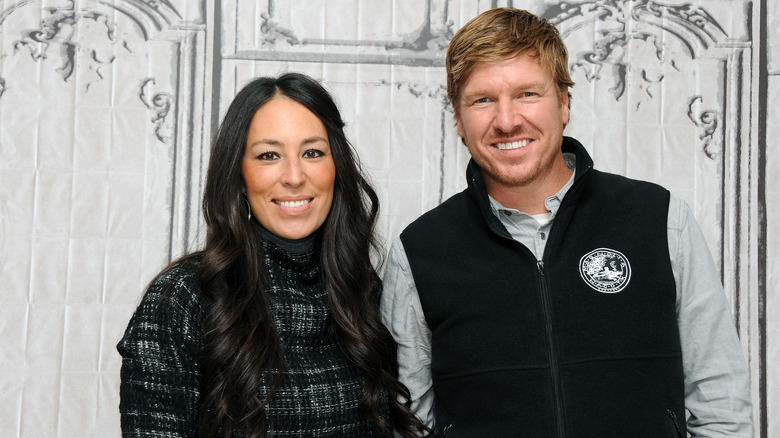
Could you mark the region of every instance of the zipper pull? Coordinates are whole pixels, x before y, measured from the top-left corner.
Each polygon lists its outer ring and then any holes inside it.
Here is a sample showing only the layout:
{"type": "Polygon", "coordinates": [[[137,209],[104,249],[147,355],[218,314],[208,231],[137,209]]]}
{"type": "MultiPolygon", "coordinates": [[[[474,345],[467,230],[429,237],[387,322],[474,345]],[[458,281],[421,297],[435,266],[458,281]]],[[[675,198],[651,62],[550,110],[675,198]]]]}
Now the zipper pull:
{"type": "Polygon", "coordinates": [[[544,263],[542,260],[538,260],[537,263],[537,268],[541,275],[544,275],[544,263]]]}
{"type": "Polygon", "coordinates": [[[671,419],[678,435],[678,437],[683,437],[683,433],[678,424],[677,418],[678,418],[673,410],[667,408],[667,412],[671,419]]]}

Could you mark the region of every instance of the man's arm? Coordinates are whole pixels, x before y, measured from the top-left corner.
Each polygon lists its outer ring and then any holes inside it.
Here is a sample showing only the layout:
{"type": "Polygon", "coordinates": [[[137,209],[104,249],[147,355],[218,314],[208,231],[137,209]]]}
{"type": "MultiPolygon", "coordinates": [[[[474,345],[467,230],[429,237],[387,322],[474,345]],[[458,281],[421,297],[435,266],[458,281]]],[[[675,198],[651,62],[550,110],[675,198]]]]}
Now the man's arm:
{"type": "Polygon", "coordinates": [[[431,371],[431,333],[426,323],[407,257],[400,239],[396,238],[391,247],[383,280],[383,290],[380,306],[383,321],[393,336],[398,345],[399,380],[410,390],[412,409],[427,427],[433,429],[433,395],[431,371]]]}
{"type": "Polygon", "coordinates": [[[715,266],[703,235],[688,206],[681,199],[671,196],[668,223],[669,248],[677,290],[677,310],[685,379],[685,405],[690,414],[687,424],[692,437],[742,437],[749,438],[753,436],[752,407],[748,372],[718,271],[715,266]]]}

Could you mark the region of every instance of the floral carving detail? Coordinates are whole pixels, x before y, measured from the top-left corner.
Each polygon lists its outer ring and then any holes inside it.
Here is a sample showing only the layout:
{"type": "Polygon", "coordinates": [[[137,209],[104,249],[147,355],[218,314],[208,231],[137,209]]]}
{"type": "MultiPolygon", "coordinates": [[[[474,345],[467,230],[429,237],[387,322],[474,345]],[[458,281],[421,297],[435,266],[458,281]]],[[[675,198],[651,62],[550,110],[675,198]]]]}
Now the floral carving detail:
{"type": "Polygon", "coordinates": [[[714,150],[717,146],[715,143],[714,134],[718,129],[721,116],[720,112],[713,110],[705,110],[701,111],[697,114],[695,108],[697,102],[703,102],[702,96],[698,95],[690,99],[688,106],[687,114],[689,118],[701,131],[699,138],[703,143],[702,149],[706,156],[711,159],[715,159],[720,151],[714,150]]]}
{"type": "Polygon", "coordinates": [[[281,41],[285,41],[290,45],[295,45],[300,44],[300,40],[295,36],[294,32],[281,26],[267,13],[261,13],[261,18],[263,22],[261,25],[261,30],[264,36],[263,43],[265,45],[274,45],[281,41]]]}
{"type": "Polygon", "coordinates": [[[624,95],[628,82],[628,76],[632,69],[636,71],[635,78],[638,86],[648,98],[653,98],[653,87],[664,79],[663,74],[650,71],[649,66],[654,64],[643,62],[642,66],[633,66],[625,57],[630,44],[634,50],[648,50],[648,56],[653,56],[661,63],[668,63],[679,72],[678,64],[668,53],[658,35],[668,33],[675,36],[691,60],[696,58],[696,45],[706,49],[718,36],[726,34],[719,24],[704,10],[690,4],[678,5],[664,5],[651,0],[602,0],[589,3],[576,4],[563,2],[549,8],[543,15],[556,25],[571,20],[576,23],[569,32],[573,32],[592,22],[605,22],[605,29],[598,31],[599,38],[595,41],[593,50],[579,53],[570,67],[572,71],[582,68],[588,81],[603,79],[600,75],[605,67],[612,71],[613,84],[610,91],[617,101],[624,95]]]}
{"type": "Polygon", "coordinates": [[[450,41],[454,35],[452,28],[453,24],[453,20],[447,20],[442,27],[435,29],[432,28],[430,18],[428,18],[420,30],[411,35],[413,39],[411,42],[407,41],[400,43],[391,43],[387,44],[387,49],[402,48],[413,51],[424,51],[428,50],[435,51],[444,51],[448,46],[450,41]]]}
{"type": "Polygon", "coordinates": [[[152,78],[146,78],[141,87],[141,93],[139,97],[146,107],[154,112],[154,116],[150,120],[155,126],[155,134],[158,140],[166,144],[172,144],[174,133],[173,124],[169,117],[171,110],[175,104],[173,97],[170,93],[154,93],[152,88],[157,82],[152,78]]]}
{"type": "MultiPolygon", "coordinates": [[[[85,59],[91,61],[90,70],[94,71],[99,79],[104,78],[101,69],[104,65],[113,63],[117,57],[112,54],[100,54],[96,48],[91,48],[82,43],[75,41],[78,26],[86,20],[90,20],[103,28],[105,37],[112,43],[117,43],[115,26],[106,15],[95,11],[75,12],[72,2],[69,7],[50,7],[45,9],[50,16],[42,20],[40,29],[30,30],[23,33],[21,39],[15,41],[14,46],[15,53],[23,49],[28,50],[33,60],[48,59],[55,50],[54,56],[59,56],[60,65],[55,71],[61,75],[64,81],[68,81],[74,73],[77,53],[87,53],[85,59]]],[[[127,43],[123,41],[122,46],[129,51],[127,43]]]]}

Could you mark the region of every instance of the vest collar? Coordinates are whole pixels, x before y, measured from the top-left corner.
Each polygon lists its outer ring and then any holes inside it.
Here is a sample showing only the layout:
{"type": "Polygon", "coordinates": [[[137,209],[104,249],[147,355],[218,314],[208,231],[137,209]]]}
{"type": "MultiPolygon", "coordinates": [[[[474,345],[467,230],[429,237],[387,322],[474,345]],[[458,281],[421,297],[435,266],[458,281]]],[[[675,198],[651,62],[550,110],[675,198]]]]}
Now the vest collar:
{"type": "MultiPolygon", "coordinates": [[[[481,170],[472,157],[467,166],[467,182],[468,186],[467,190],[478,205],[485,221],[492,230],[499,235],[511,239],[511,235],[506,229],[500,221],[492,212],[487,192],[481,170]]],[[[571,189],[565,198],[570,198],[569,194],[588,173],[593,166],[593,161],[587,151],[581,143],[575,139],[571,137],[564,136],[561,148],[561,153],[567,152],[572,153],[576,156],[576,166],[575,179],[571,189]]]]}

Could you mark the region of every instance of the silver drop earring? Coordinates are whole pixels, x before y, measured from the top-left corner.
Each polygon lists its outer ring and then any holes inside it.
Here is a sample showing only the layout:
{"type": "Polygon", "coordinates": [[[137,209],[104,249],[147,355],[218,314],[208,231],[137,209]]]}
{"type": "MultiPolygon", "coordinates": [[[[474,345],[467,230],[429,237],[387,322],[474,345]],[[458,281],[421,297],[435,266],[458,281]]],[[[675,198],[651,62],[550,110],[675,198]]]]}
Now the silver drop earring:
{"type": "Polygon", "coordinates": [[[244,193],[244,199],[247,206],[248,213],[247,220],[251,222],[252,217],[252,213],[250,204],[246,195],[246,193],[244,193]]]}

